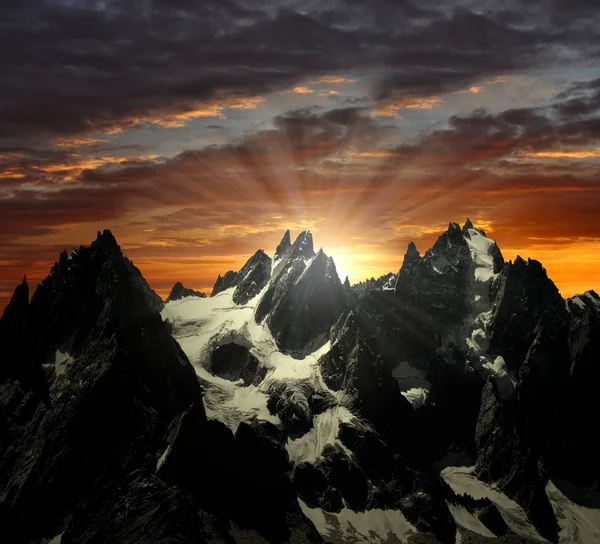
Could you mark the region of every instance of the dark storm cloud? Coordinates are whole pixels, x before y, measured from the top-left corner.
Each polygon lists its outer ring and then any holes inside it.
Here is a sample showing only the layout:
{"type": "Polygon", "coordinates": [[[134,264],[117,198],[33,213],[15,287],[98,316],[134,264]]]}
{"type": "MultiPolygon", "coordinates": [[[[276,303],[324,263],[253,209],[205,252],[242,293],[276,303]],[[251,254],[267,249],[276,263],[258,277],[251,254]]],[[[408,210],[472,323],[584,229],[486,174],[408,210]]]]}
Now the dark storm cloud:
{"type": "Polygon", "coordinates": [[[277,2],[221,0],[190,1],[84,2],[29,0],[5,4],[0,17],[0,69],[3,75],[0,90],[0,135],[13,141],[25,138],[29,142],[53,136],[134,126],[150,117],[185,111],[196,101],[262,94],[282,88],[316,74],[354,68],[384,70],[386,74],[372,90],[376,97],[434,94],[463,87],[485,76],[510,72],[549,61],[566,49],[580,58],[597,53],[594,24],[598,17],[592,2],[525,1],[504,3],[501,10],[492,2],[413,2],[401,0],[299,2],[284,0],[277,2]]]}

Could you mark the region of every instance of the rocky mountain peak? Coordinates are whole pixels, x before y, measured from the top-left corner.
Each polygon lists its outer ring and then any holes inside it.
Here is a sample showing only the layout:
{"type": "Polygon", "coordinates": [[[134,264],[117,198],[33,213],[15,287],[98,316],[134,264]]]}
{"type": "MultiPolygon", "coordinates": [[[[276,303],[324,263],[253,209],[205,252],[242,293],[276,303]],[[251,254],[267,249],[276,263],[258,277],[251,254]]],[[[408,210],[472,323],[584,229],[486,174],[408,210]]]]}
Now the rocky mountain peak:
{"type": "Polygon", "coordinates": [[[215,283],[212,290],[211,297],[213,297],[221,292],[234,286],[237,284],[236,281],[239,272],[228,270],[223,277],[219,274],[215,283]]]}
{"type": "Polygon", "coordinates": [[[206,294],[202,292],[197,291],[184,287],[181,282],[176,282],[167,298],[166,302],[174,301],[179,300],[185,297],[189,297],[206,298],[206,294]]]}
{"type": "Polygon", "coordinates": [[[417,248],[414,242],[410,241],[408,245],[407,250],[405,254],[405,258],[410,258],[419,257],[420,253],[417,248]]]}
{"type": "Polygon", "coordinates": [[[294,242],[291,249],[291,253],[294,258],[300,257],[305,258],[312,258],[315,254],[314,250],[312,233],[309,231],[302,231],[298,236],[294,242]]]}
{"type": "Polygon", "coordinates": [[[98,231],[96,240],[92,243],[91,247],[99,249],[108,253],[117,254],[121,255],[121,250],[114,236],[110,230],[106,229],[102,231],[103,232],[98,231]]]}
{"type": "MultiPolygon", "coordinates": [[[[22,281],[15,289],[9,303],[4,310],[0,324],[14,323],[25,315],[29,302],[29,288],[25,274],[22,281]]],[[[0,332],[0,338],[1,336],[1,330],[0,332]]]]}
{"type": "Polygon", "coordinates": [[[241,269],[236,278],[236,288],[233,295],[233,301],[237,304],[245,304],[260,292],[267,284],[271,276],[272,259],[260,248],[247,262],[241,269]]]}
{"type": "Polygon", "coordinates": [[[291,239],[290,230],[288,229],[285,233],[281,241],[276,249],[274,258],[277,259],[281,257],[291,246],[291,239]]]}
{"type": "Polygon", "coordinates": [[[463,232],[469,229],[473,229],[475,228],[473,224],[469,218],[467,217],[466,221],[462,229],[463,232]]]}
{"type": "Polygon", "coordinates": [[[450,222],[448,228],[448,232],[459,231],[461,230],[459,224],[455,222],[450,222]]]}

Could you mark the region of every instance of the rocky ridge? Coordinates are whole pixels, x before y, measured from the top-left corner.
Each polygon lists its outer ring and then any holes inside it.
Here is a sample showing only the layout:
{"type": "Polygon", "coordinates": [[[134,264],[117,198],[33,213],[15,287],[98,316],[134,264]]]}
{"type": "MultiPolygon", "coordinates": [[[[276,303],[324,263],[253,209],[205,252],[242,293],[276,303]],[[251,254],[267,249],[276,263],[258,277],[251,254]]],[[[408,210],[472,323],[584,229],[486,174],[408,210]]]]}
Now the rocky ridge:
{"type": "Polygon", "coordinates": [[[356,285],[340,282],[332,258],[314,248],[311,232],[301,232],[293,243],[287,230],[272,260],[260,249],[241,270],[218,278],[210,298],[186,295],[163,305],[106,230],[90,247],[63,254],[29,302],[27,281],[18,286],[0,321],[0,340],[10,356],[0,366],[0,489],[0,519],[15,542],[40,542],[62,533],[62,542],[249,542],[385,541],[470,542],[592,542],[600,533],[589,514],[599,473],[589,419],[599,416],[592,392],[598,377],[600,298],[592,290],[564,301],[539,262],[520,258],[506,263],[496,243],[468,220],[463,227],[453,222],[423,256],[411,241],[399,271],[356,285]],[[98,427],[101,446],[81,428],[98,427]],[[57,500],[38,516],[50,497],[57,500]],[[71,461],[78,454],[89,465],[71,461]]]}

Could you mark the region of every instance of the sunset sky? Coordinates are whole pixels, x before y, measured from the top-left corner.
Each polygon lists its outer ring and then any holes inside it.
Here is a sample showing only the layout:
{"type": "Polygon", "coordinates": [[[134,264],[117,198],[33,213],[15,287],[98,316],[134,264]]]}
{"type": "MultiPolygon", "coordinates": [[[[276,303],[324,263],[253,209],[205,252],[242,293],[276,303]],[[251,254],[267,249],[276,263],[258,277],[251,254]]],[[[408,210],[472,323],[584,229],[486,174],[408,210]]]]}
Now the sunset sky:
{"type": "Polygon", "coordinates": [[[316,245],[334,257],[342,279],[347,273],[353,282],[399,269],[409,240],[423,253],[452,220],[463,223],[467,216],[497,241],[506,259],[522,256],[541,260],[564,297],[600,286],[600,12],[596,0],[368,0],[135,0],[8,0],[0,11],[0,309],[26,272],[33,284],[44,278],[62,250],[91,242],[99,229],[111,228],[122,248],[161,296],[166,297],[175,280],[209,293],[218,273],[238,268],[260,247],[271,255],[285,230],[312,230],[316,245]]]}

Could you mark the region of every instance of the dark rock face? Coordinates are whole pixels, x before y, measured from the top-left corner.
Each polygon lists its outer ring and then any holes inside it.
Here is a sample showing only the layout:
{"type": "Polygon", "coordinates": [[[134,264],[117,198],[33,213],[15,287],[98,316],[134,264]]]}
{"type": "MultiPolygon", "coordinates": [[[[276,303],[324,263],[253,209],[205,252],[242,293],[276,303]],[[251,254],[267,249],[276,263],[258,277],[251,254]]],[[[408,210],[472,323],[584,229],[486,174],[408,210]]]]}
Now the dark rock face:
{"type": "Polygon", "coordinates": [[[6,538],[13,542],[23,542],[59,533],[73,513],[85,509],[91,497],[117,485],[133,471],[144,465],[147,456],[152,457],[172,418],[200,399],[200,391],[193,369],[177,344],[166,331],[157,309],[162,304],[149,288],[135,267],[123,257],[111,234],[105,230],[90,247],[78,248],[70,258],[64,253],[35,292],[26,313],[26,344],[20,347],[24,372],[32,372],[48,362],[44,370],[44,383],[29,393],[17,382],[9,379],[0,384],[2,402],[0,448],[0,518],[6,538]],[[56,345],[69,352],[68,360],[61,364],[56,345]]]}
{"type": "Polygon", "coordinates": [[[497,481],[500,488],[504,490],[525,508],[534,523],[546,538],[554,542],[557,538],[558,530],[555,517],[545,492],[546,477],[544,461],[548,454],[552,455],[551,444],[556,440],[562,441],[562,437],[556,436],[557,428],[561,413],[560,391],[569,383],[568,369],[569,353],[567,335],[561,313],[544,313],[533,333],[533,338],[526,357],[520,366],[515,394],[506,399],[502,400],[492,382],[488,382],[483,392],[481,410],[476,433],[478,451],[477,470],[485,479],[497,481]]]}
{"type": "Polygon", "coordinates": [[[265,287],[271,276],[271,258],[266,255],[262,250],[258,250],[249,260],[240,271],[236,279],[236,288],[233,295],[233,299],[234,303],[242,305],[246,304],[260,292],[265,287]]]}
{"type": "Polygon", "coordinates": [[[247,347],[233,343],[218,346],[212,354],[211,372],[216,375],[228,380],[235,381],[242,379],[245,385],[255,384],[256,385],[262,381],[266,374],[266,370],[263,366],[259,368],[259,361],[252,354],[247,347]]]}
{"type": "Polygon", "coordinates": [[[233,300],[236,304],[243,305],[256,296],[265,286],[269,280],[271,275],[271,258],[266,255],[262,250],[258,250],[247,262],[239,272],[229,271],[222,278],[219,274],[211,295],[213,296],[232,287],[236,287],[233,296],[233,300]]]}
{"type": "Polygon", "coordinates": [[[179,300],[185,297],[190,297],[207,298],[205,293],[186,288],[178,281],[173,287],[166,301],[167,302],[179,300]]]}
{"type": "Polygon", "coordinates": [[[281,258],[287,251],[287,250],[291,248],[291,239],[290,232],[291,231],[287,230],[278,246],[277,246],[275,254],[275,259],[281,258]]]}
{"type": "Polygon", "coordinates": [[[235,437],[224,425],[206,420],[199,383],[193,368],[159,316],[162,303],[129,260],[123,256],[111,233],[105,230],[90,247],[81,247],[69,255],[64,252],[45,280],[40,283],[28,305],[26,283],[19,287],[0,323],[6,350],[16,355],[11,366],[17,372],[0,377],[0,524],[5,541],[17,543],[41,542],[62,533],[62,543],[136,542],[230,542],[232,530],[241,538],[255,538],[259,529],[269,542],[317,542],[321,539],[299,509],[287,472],[287,458],[283,446],[261,427],[240,429],[235,437]],[[251,497],[259,485],[269,491],[270,503],[251,497]]]}
{"type": "Polygon", "coordinates": [[[269,287],[258,305],[255,314],[256,323],[262,322],[278,303],[290,286],[294,285],[303,273],[306,267],[307,261],[314,257],[312,235],[308,232],[303,232],[298,236],[293,245],[289,245],[285,240],[289,240],[289,230],[278,247],[283,249],[276,257],[276,263],[271,281],[269,287]]]}
{"type": "Polygon", "coordinates": [[[219,274],[217,279],[214,285],[211,295],[213,297],[223,291],[232,287],[236,285],[236,280],[238,273],[234,271],[227,271],[223,277],[219,274]]]}
{"type": "Polygon", "coordinates": [[[141,470],[129,477],[126,483],[116,489],[97,497],[95,502],[90,504],[88,510],[75,516],[71,525],[62,535],[61,544],[95,544],[113,542],[123,544],[181,544],[206,542],[218,539],[224,542],[228,537],[227,531],[219,524],[217,519],[198,509],[193,500],[184,494],[177,488],[168,485],[148,471],[141,470]]]}
{"type": "Polygon", "coordinates": [[[353,294],[357,297],[362,297],[368,292],[373,290],[382,291],[393,291],[397,280],[397,275],[390,272],[377,278],[371,278],[353,285],[351,288],[353,294]]]}
{"type": "Polygon", "coordinates": [[[596,391],[600,378],[600,368],[598,364],[600,349],[600,299],[594,291],[589,291],[581,295],[573,297],[566,302],[570,318],[568,333],[568,342],[570,354],[570,366],[566,377],[563,373],[556,399],[559,405],[552,448],[546,459],[547,469],[557,476],[586,486],[590,480],[600,478],[600,468],[597,462],[597,448],[592,434],[589,430],[589,421],[585,414],[597,413],[596,391]]]}
{"type": "Polygon", "coordinates": [[[333,261],[321,251],[315,255],[313,249],[312,235],[308,232],[302,232],[292,246],[278,259],[272,280],[257,308],[255,318],[258,323],[265,319],[280,349],[294,356],[302,356],[313,351],[326,342],[329,330],[346,307],[346,298],[333,261]]]}
{"type": "Polygon", "coordinates": [[[531,260],[525,261],[518,256],[514,263],[510,263],[504,267],[499,277],[492,286],[492,294],[495,298],[493,320],[491,330],[490,353],[502,353],[509,369],[517,371],[527,352],[533,338],[533,332],[544,312],[556,313],[565,321],[567,317],[564,303],[557,289],[538,261],[531,260]]]}
{"type": "Polygon", "coordinates": [[[29,300],[29,289],[25,276],[22,283],[16,287],[9,303],[5,309],[0,320],[0,344],[5,350],[2,363],[0,363],[0,379],[8,377],[24,379],[28,373],[23,371],[22,367],[24,363],[22,359],[22,355],[21,351],[24,349],[26,340],[26,325],[29,300]]]}
{"type": "Polygon", "coordinates": [[[269,390],[269,399],[267,406],[270,412],[278,415],[287,433],[291,437],[301,436],[312,428],[313,417],[337,405],[333,396],[325,390],[317,389],[309,382],[301,382],[292,381],[288,382],[276,382],[269,390]]]}
{"type": "Polygon", "coordinates": [[[235,435],[234,455],[236,460],[235,471],[239,484],[239,490],[234,498],[237,512],[236,521],[244,528],[252,527],[271,543],[292,541],[301,535],[303,542],[322,542],[315,528],[303,515],[297,502],[293,484],[286,473],[291,470],[286,450],[283,445],[286,435],[270,423],[262,422],[255,422],[251,424],[241,423],[235,435]],[[261,494],[257,494],[256,489],[261,489],[261,494]]]}
{"type": "Polygon", "coordinates": [[[362,331],[361,322],[366,316],[357,316],[354,311],[341,318],[332,331],[332,346],[329,352],[320,359],[319,363],[324,381],[332,389],[337,391],[342,390],[353,400],[354,407],[364,413],[373,423],[380,433],[385,435],[399,431],[399,420],[405,424],[411,421],[412,411],[408,402],[399,393],[398,387],[383,359],[374,349],[373,345],[362,331]],[[389,414],[394,414],[392,419],[389,414]]]}
{"type": "Polygon", "coordinates": [[[399,272],[394,292],[415,307],[435,318],[440,323],[455,323],[465,317],[469,310],[466,294],[469,273],[471,269],[471,255],[461,229],[457,223],[450,223],[448,231],[441,235],[431,249],[421,258],[413,243],[409,244],[404,262],[399,272]]]}
{"type": "MultiPolygon", "coordinates": [[[[265,291],[255,310],[255,320],[268,326],[282,352],[300,357],[331,341],[309,377],[264,382],[268,410],[280,419],[278,426],[249,418],[233,432],[221,422],[207,420],[199,380],[159,313],[164,305],[125,256],[108,230],[89,246],[63,254],[30,299],[26,280],[18,286],[0,321],[0,341],[4,356],[0,363],[0,524],[3,538],[13,543],[40,543],[62,533],[62,543],[313,542],[322,541],[297,504],[298,495],[310,507],[336,513],[343,510],[399,509],[422,534],[410,538],[416,541],[455,542],[456,527],[447,504],[463,505],[506,543],[517,539],[490,501],[455,495],[433,468],[441,459],[458,452],[476,460],[476,475],[517,501],[546,540],[557,542],[559,526],[545,490],[548,479],[562,478],[588,488],[600,479],[593,423],[597,410],[596,391],[600,373],[600,298],[593,290],[564,301],[539,262],[519,259],[505,264],[497,245],[481,240],[484,233],[469,221],[461,228],[454,222],[423,257],[411,242],[399,272],[353,286],[340,283],[332,260],[321,251],[315,254],[311,234],[305,231],[292,243],[287,231],[272,260],[259,250],[241,270],[218,278],[214,294],[233,287],[233,303],[243,305],[265,291]],[[328,412],[314,433],[328,432],[329,415],[338,432],[313,463],[290,464],[285,444],[312,431],[316,415],[328,412]],[[426,393],[422,401],[400,395],[399,383],[426,393]],[[481,263],[481,247],[487,248],[484,282],[473,273],[481,263]],[[482,341],[481,351],[472,354],[467,342],[482,341]]],[[[223,378],[259,386],[266,377],[266,368],[251,353],[247,345],[227,344],[214,349],[210,371],[223,378]]],[[[485,542],[476,534],[460,528],[462,541],[485,542]]],[[[169,300],[194,293],[177,283],[169,300]]]]}

